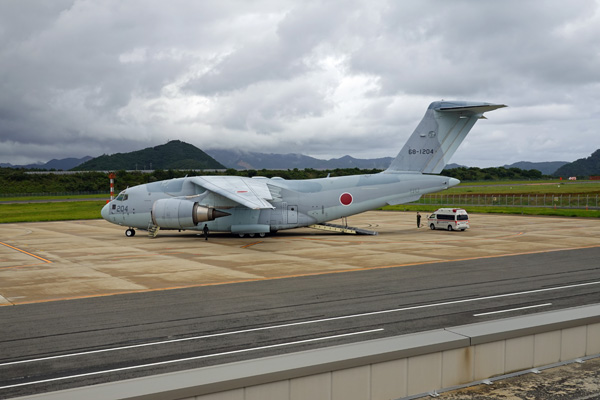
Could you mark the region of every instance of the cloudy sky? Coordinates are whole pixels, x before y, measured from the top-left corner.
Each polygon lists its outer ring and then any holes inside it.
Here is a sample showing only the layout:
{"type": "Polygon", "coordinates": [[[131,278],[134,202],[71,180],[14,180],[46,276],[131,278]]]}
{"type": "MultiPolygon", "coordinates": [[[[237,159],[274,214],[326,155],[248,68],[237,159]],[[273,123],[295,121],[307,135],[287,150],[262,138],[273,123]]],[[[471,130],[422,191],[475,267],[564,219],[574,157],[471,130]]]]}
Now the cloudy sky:
{"type": "Polygon", "coordinates": [[[0,2],[0,162],[18,164],[70,157],[96,156],[142,149],[179,139],[205,150],[219,148],[278,153],[295,152],[322,158],[350,155],[361,159],[396,155],[423,115],[429,103],[436,100],[471,100],[505,104],[510,106],[487,114],[488,120],[479,121],[451,161],[470,166],[496,166],[519,161],[571,161],[588,156],[600,146],[600,1],[588,0],[429,1],[423,0],[384,1],[184,0],[4,0],[0,2]]]}

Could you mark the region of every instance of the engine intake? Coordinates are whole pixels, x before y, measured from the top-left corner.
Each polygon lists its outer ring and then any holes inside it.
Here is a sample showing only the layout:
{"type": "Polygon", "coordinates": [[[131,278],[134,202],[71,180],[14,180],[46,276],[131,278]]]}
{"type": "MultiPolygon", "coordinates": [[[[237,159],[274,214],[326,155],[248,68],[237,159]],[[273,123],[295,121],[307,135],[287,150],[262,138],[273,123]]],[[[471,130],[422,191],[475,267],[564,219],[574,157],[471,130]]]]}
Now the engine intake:
{"type": "Polygon", "coordinates": [[[202,222],[215,220],[217,218],[231,215],[228,213],[214,209],[216,208],[202,206],[195,202],[177,199],[160,199],[153,204],[152,211],[152,220],[155,225],[163,228],[180,229],[196,227],[198,223],[202,222]]]}

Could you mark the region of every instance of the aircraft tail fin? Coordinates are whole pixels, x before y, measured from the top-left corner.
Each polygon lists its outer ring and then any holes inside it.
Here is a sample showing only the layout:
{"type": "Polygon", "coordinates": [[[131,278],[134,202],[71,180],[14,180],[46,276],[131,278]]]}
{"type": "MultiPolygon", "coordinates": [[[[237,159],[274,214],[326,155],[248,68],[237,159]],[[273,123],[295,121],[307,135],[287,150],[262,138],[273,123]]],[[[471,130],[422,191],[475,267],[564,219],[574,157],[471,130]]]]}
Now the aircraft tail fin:
{"type": "Polygon", "coordinates": [[[390,173],[408,171],[437,174],[441,172],[464,139],[477,120],[483,118],[483,113],[507,106],[487,103],[460,101],[438,101],[430,104],[423,118],[400,152],[385,172],[390,173]]]}

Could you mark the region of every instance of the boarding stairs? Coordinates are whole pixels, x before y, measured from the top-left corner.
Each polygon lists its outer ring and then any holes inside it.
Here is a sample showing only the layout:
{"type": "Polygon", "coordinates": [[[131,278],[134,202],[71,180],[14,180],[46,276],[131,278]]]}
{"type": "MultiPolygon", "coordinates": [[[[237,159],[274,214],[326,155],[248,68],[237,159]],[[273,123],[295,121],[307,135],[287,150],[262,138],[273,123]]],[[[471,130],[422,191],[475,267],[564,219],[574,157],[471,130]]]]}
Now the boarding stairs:
{"type": "Polygon", "coordinates": [[[154,238],[157,236],[160,229],[160,227],[152,224],[149,224],[147,231],[148,231],[148,235],[150,238],[154,238]]]}
{"type": "Polygon", "coordinates": [[[378,232],[350,226],[327,223],[321,223],[307,226],[310,228],[322,230],[331,232],[335,232],[347,234],[366,235],[378,235],[378,232]]]}

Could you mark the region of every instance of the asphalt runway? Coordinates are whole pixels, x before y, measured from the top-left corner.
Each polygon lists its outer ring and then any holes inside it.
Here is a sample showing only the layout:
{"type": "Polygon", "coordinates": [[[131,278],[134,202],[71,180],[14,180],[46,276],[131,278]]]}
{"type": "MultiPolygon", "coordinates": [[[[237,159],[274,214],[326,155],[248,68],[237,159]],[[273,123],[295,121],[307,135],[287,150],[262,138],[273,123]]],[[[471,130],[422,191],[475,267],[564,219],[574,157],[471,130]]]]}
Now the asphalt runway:
{"type": "Polygon", "coordinates": [[[0,398],[86,385],[351,342],[589,304],[600,302],[600,224],[594,220],[534,217],[472,216],[472,229],[464,232],[431,231],[414,227],[413,213],[371,212],[348,221],[351,225],[380,230],[380,236],[343,236],[302,229],[265,239],[235,238],[219,234],[206,241],[190,233],[170,233],[152,240],[142,235],[126,239],[122,230],[101,221],[1,225],[0,293],[6,305],[0,309],[0,398]]]}

